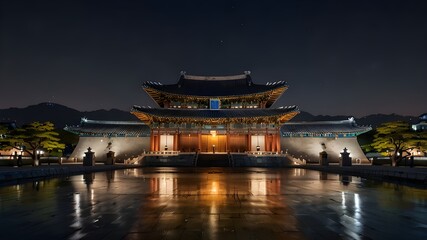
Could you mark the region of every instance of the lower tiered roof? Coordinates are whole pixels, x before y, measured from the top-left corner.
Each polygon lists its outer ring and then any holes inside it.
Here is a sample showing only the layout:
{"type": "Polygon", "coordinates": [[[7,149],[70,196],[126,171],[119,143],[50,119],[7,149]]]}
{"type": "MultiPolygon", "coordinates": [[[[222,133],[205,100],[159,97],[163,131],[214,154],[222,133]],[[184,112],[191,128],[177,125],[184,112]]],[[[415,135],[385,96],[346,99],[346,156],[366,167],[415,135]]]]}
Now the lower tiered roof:
{"type": "Polygon", "coordinates": [[[171,122],[176,123],[182,123],[186,122],[191,123],[212,124],[237,123],[283,123],[288,121],[298,114],[300,110],[295,106],[290,106],[272,109],[271,108],[265,109],[220,109],[216,110],[206,109],[163,109],[146,107],[134,106],[131,112],[133,114],[146,124],[171,122]]]}

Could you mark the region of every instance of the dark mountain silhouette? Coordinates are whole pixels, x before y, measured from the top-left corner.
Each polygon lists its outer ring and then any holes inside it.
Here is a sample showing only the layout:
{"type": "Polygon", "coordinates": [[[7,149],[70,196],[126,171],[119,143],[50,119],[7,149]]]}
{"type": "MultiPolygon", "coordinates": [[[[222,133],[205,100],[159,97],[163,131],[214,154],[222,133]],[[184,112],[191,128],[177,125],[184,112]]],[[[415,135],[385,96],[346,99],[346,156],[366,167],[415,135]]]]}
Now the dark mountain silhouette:
{"type": "Polygon", "coordinates": [[[335,116],[323,115],[313,115],[307,112],[301,111],[298,115],[294,117],[291,121],[334,121],[347,119],[352,116],[337,115],[335,116]]]}
{"type": "Polygon", "coordinates": [[[359,125],[371,125],[372,127],[376,127],[380,125],[382,123],[396,121],[403,121],[408,122],[412,124],[419,122],[419,118],[418,117],[410,116],[405,116],[399,115],[392,113],[394,114],[374,114],[370,115],[357,119],[356,120],[359,125]]]}
{"type": "MultiPolygon", "coordinates": [[[[79,124],[82,117],[87,117],[88,119],[99,120],[135,121],[139,120],[129,112],[116,109],[106,110],[84,111],[82,112],[59,104],[51,103],[41,103],[36,105],[32,105],[24,108],[16,108],[0,109],[0,121],[15,121],[18,126],[36,121],[44,122],[45,121],[50,121],[54,123],[57,128],[62,128],[68,125],[75,125],[79,124]]],[[[405,121],[413,123],[418,122],[418,117],[408,116],[403,116],[395,114],[373,114],[360,118],[356,118],[357,125],[366,125],[371,126],[374,128],[381,124],[381,123],[393,121],[405,121]]],[[[350,116],[339,115],[335,116],[323,115],[313,115],[307,112],[301,111],[302,112],[292,119],[292,121],[331,121],[348,119],[350,116]]]]}
{"type": "Polygon", "coordinates": [[[128,112],[116,109],[107,110],[85,111],[82,112],[59,104],[51,103],[41,103],[36,105],[32,105],[24,108],[18,108],[0,109],[0,121],[15,121],[18,126],[36,121],[44,122],[47,121],[53,122],[57,128],[62,128],[68,125],[75,125],[79,124],[82,117],[87,117],[88,119],[99,120],[107,120],[130,121],[137,121],[136,117],[128,112]]]}

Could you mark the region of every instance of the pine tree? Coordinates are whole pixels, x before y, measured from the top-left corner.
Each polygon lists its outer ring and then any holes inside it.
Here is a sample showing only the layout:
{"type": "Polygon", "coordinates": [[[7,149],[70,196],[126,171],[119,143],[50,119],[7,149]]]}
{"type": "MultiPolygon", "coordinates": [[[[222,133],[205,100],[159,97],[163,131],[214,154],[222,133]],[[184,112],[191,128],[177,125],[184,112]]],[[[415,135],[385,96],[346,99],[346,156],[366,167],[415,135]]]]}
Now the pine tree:
{"type": "Polygon", "coordinates": [[[391,122],[385,123],[381,125],[376,129],[376,133],[374,136],[374,140],[371,146],[383,155],[387,155],[391,157],[392,166],[397,166],[400,161],[406,156],[410,155],[410,151],[414,149],[418,149],[424,152],[427,148],[427,132],[418,132],[414,131],[410,128],[410,124],[405,122],[400,121],[398,122],[391,122]]]}

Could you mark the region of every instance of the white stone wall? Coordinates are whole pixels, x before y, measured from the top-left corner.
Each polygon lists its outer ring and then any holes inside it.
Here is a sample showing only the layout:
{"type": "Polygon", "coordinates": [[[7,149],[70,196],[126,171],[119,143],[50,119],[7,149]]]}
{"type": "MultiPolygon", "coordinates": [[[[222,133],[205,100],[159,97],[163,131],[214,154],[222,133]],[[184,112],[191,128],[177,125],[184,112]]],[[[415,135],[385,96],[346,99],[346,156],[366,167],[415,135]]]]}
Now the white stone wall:
{"type": "Polygon", "coordinates": [[[296,158],[304,159],[308,162],[319,162],[319,153],[324,150],[328,153],[328,160],[331,162],[339,162],[340,152],[342,152],[344,148],[347,148],[350,153],[350,157],[352,157],[354,164],[354,160],[359,159],[364,163],[368,163],[369,162],[359,145],[356,138],[325,138],[295,137],[285,138],[281,137],[281,148],[285,153],[286,149],[289,154],[296,158]],[[322,149],[322,142],[326,148],[327,149],[322,149]]]}
{"type": "Polygon", "coordinates": [[[104,137],[80,137],[77,145],[73,152],[70,156],[70,160],[76,158],[81,161],[84,156],[84,152],[87,152],[87,148],[91,147],[93,152],[95,152],[95,156],[97,161],[101,161],[106,159],[106,155],[108,151],[109,151],[107,147],[109,142],[111,142],[111,151],[114,151],[117,160],[121,160],[126,159],[130,157],[140,155],[144,150],[149,152],[150,146],[150,137],[114,137],[110,138],[104,137]]]}

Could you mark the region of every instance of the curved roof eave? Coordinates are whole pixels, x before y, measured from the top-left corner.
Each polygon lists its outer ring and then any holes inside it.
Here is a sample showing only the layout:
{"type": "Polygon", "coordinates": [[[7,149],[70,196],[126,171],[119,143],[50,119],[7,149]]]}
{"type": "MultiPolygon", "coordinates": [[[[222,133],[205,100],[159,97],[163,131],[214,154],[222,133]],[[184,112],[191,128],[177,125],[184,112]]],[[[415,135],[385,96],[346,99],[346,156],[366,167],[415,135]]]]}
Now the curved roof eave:
{"type": "Polygon", "coordinates": [[[297,106],[292,106],[279,109],[270,109],[230,110],[232,109],[215,110],[205,109],[201,110],[171,109],[163,109],[143,108],[135,106],[132,110],[131,113],[138,117],[142,121],[146,122],[150,122],[154,118],[162,119],[163,118],[171,118],[189,121],[193,120],[197,121],[210,120],[216,120],[247,119],[251,119],[274,118],[283,123],[289,120],[299,113],[297,106]]]}
{"type": "MultiPolygon", "coordinates": [[[[287,89],[289,85],[285,84],[278,84],[273,87],[261,89],[253,89],[250,91],[241,93],[241,94],[238,93],[238,89],[234,89],[233,93],[229,94],[194,94],[194,92],[188,92],[188,93],[181,91],[183,92],[175,91],[168,91],[168,89],[164,89],[158,88],[152,85],[143,85],[143,89],[146,90],[153,91],[165,94],[169,94],[178,96],[182,96],[195,97],[202,98],[223,97],[235,97],[250,96],[254,94],[264,94],[273,91],[283,88],[283,91],[287,89]]],[[[173,86],[171,85],[162,85],[165,86],[173,86]]],[[[263,85],[256,85],[259,86],[265,86],[263,85]]]]}

